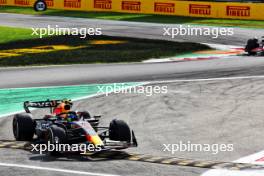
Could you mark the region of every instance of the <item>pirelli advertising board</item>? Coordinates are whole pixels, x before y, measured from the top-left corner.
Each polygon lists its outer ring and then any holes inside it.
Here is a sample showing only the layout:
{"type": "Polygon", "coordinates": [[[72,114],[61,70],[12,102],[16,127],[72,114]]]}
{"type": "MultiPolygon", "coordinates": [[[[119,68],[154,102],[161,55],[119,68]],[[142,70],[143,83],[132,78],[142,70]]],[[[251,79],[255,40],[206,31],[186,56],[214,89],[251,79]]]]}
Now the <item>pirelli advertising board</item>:
{"type": "Polygon", "coordinates": [[[17,6],[32,6],[33,4],[32,0],[0,0],[0,6],[2,5],[17,6]]]}
{"type": "MultiPolygon", "coordinates": [[[[162,0],[46,0],[48,8],[61,9],[71,10],[94,11],[99,11],[122,12],[133,13],[156,14],[186,16],[201,17],[222,18],[247,19],[264,20],[264,3],[241,3],[219,2],[210,2],[188,1],[162,0]]],[[[0,0],[0,5],[30,6],[34,4],[35,0],[0,0]]]]}

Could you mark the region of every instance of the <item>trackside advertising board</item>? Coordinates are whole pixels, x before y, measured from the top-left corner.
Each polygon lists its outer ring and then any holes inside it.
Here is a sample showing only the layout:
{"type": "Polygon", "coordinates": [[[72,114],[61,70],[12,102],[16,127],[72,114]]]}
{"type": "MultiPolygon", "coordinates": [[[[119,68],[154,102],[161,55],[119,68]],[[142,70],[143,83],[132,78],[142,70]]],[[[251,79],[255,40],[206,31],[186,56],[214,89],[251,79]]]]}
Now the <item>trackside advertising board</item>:
{"type": "MultiPolygon", "coordinates": [[[[246,19],[257,20],[264,20],[264,3],[243,3],[221,2],[203,2],[193,1],[153,0],[45,0],[49,8],[69,10],[92,11],[98,11],[121,12],[131,13],[154,14],[174,15],[181,16],[201,17],[218,18],[246,19]]],[[[0,5],[23,6],[33,6],[35,0],[0,0],[0,5]]]]}

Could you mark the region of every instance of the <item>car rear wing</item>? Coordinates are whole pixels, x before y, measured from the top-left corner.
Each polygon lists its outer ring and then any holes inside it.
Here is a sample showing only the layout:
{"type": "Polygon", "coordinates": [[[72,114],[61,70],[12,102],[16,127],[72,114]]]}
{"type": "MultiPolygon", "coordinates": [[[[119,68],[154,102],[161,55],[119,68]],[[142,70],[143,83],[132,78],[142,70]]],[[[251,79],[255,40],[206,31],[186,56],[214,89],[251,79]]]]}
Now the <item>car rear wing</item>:
{"type": "Polygon", "coordinates": [[[31,113],[30,112],[29,108],[31,107],[32,108],[53,108],[58,106],[58,104],[59,104],[63,101],[61,100],[49,100],[45,101],[41,101],[33,102],[28,101],[24,102],[24,108],[27,113],[31,113]]]}

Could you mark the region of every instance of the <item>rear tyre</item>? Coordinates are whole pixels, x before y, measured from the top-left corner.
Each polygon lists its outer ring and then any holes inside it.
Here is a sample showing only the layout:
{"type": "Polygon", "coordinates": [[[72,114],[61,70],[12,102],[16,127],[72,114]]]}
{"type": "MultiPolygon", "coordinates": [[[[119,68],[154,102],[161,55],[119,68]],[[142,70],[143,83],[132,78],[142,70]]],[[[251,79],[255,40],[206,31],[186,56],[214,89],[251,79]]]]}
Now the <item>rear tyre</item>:
{"type": "Polygon", "coordinates": [[[47,5],[45,1],[43,0],[37,0],[34,4],[34,10],[38,12],[41,11],[46,11],[47,9],[47,5]]]}
{"type": "Polygon", "coordinates": [[[31,141],[33,138],[35,130],[35,125],[34,120],[33,120],[31,115],[29,114],[16,114],[13,119],[13,132],[14,136],[17,141],[31,141]]]}
{"type": "MultiPolygon", "coordinates": [[[[50,143],[51,144],[65,144],[67,141],[67,137],[65,129],[61,127],[54,125],[52,125],[48,130],[47,142],[48,140],[50,143]]],[[[52,156],[56,156],[60,155],[62,151],[56,151],[55,149],[52,151],[48,151],[48,154],[52,156]]]]}
{"type": "Polygon", "coordinates": [[[117,120],[115,119],[111,121],[109,128],[109,139],[112,140],[119,141],[123,141],[130,142],[131,140],[131,131],[129,127],[126,122],[125,122],[122,120],[117,120]]]}
{"type": "Polygon", "coordinates": [[[90,113],[88,111],[85,111],[81,112],[81,117],[84,119],[90,119],[91,117],[90,113]]]}

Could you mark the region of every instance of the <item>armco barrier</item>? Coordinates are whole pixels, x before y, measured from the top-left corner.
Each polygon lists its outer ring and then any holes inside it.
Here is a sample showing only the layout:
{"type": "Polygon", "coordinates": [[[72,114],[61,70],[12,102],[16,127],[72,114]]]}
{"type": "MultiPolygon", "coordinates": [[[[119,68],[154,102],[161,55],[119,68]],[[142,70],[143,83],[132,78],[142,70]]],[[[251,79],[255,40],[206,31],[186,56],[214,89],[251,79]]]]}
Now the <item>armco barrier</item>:
{"type": "MultiPolygon", "coordinates": [[[[175,15],[182,16],[200,17],[219,18],[246,19],[259,20],[264,20],[264,3],[244,3],[222,2],[209,2],[187,1],[161,0],[46,0],[49,8],[70,10],[93,11],[98,11],[121,12],[132,13],[155,14],[175,15]]],[[[23,6],[33,6],[35,0],[0,0],[0,5],[23,6]]]]}

